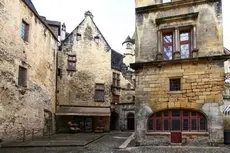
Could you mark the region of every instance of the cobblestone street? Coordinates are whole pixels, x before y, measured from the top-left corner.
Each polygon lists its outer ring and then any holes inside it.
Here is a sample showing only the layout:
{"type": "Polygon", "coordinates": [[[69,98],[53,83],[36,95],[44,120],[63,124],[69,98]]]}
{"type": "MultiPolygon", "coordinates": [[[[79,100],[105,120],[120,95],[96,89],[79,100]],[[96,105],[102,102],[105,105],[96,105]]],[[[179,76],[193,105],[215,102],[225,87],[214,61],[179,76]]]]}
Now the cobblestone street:
{"type": "Polygon", "coordinates": [[[126,141],[128,137],[133,133],[129,132],[115,132],[113,133],[109,133],[84,146],[72,147],[67,147],[69,146],[63,147],[28,147],[22,148],[24,147],[16,148],[0,148],[0,153],[154,153],[207,153],[229,153],[230,151],[230,146],[220,147],[199,147],[191,146],[193,147],[185,146],[156,146],[134,147],[130,147],[123,149],[119,149],[118,147],[126,141]]]}

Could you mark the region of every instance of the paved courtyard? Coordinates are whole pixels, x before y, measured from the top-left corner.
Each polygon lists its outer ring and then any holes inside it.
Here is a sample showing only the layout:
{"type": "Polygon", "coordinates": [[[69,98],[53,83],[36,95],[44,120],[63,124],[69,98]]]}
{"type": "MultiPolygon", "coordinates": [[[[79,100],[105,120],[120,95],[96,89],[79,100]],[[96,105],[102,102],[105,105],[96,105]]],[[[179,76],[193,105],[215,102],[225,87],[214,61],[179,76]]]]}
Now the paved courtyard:
{"type": "MultiPolygon", "coordinates": [[[[114,133],[109,133],[102,135],[98,135],[93,137],[93,142],[90,135],[87,138],[86,134],[82,139],[85,144],[86,140],[90,140],[90,142],[85,145],[79,146],[60,146],[50,147],[52,146],[46,147],[31,147],[27,146],[8,148],[0,148],[0,153],[230,153],[230,146],[220,147],[203,147],[205,148],[200,147],[176,146],[159,146],[137,147],[128,147],[124,149],[119,149],[118,147],[122,145],[131,135],[133,133],[129,132],[112,132],[114,133]]],[[[73,137],[68,137],[69,141],[70,141],[70,139],[74,140],[73,137]]],[[[62,138],[59,135],[58,139],[62,138]]],[[[84,135],[78,135],[82,137],[84,135]]],[[[75,138],[78,136],[74,136],[75,138]]]]}

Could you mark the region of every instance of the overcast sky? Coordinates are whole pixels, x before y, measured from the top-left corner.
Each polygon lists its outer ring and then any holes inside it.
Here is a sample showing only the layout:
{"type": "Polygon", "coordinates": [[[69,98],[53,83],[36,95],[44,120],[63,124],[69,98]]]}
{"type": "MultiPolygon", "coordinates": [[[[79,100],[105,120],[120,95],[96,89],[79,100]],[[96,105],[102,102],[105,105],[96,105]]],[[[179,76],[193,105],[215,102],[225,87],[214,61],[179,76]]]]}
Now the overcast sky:
{"type": "MultiPolygon", "coordinates": [[[[122,43],[128,35],[132,36],[134,32],[135,28],[135,17],[134,0],[32,0],[37,10],[40,15],[46,16],[47,19],[60,21],[66,23],[67,28],[67,32],[72,32],[73,29],[81,22],[84,17],[84,12],[89,10],[93,13],[95,22],[102,33],[112,48],[122,53],[122,43]]],[[[224,29],[224,35],[225,47],[230,48],[230,18],[226,16],[230,15],[230,0],[222,0],[223,4],[224,29]]]]}

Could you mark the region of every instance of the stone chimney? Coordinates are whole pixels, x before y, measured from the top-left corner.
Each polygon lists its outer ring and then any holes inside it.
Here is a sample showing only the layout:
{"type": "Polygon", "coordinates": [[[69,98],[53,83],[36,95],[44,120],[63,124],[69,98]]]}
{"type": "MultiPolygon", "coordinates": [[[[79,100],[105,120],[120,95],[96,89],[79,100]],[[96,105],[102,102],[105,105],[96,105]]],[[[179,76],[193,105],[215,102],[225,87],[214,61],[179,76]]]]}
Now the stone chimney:
{"type": "Polygon", "coordinates": [[[85,18],[88,16],[92,18],[92,20],[94,16],[93,15],[90,11],[86,11],[88,12],[85,12],[85,18]]]}
{"type": "Polygon", "coordinates": [[[66,36],[66,27],[65,23],[62,24],[61,33],[61,41],[65,40],[66,36]]]}

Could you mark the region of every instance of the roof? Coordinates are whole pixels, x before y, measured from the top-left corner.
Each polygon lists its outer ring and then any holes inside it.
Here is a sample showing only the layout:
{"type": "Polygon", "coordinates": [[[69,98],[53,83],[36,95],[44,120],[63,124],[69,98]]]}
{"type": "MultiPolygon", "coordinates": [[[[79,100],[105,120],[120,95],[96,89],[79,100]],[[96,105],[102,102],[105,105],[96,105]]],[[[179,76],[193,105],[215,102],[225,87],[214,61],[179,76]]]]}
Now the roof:
{"type": "Polygon", "coordinates": [[[87,15],[88,16],[89,16],[95,26],[97,30],[104,40],[107,45],[108,45],[109,49],[111,49],[111,47],[101,32],[95,23],[93,19],[93,16],[91,12],[90,11],[86,11],[88,12],[85,12],[85,17],[73,31],[68,35],[67,36],[64,41],[63,39],[63,42],[65,42],[68,38],[71,34],[72,35],[75,30],[78,29],[81,24],[85,21],[87,15]]]}
{"type": "Polygon", "coordinates": [[[128,36],[124,42],[123,41],[122,45],[125,43],[130,42],[134,44],[135,44],[135,40],[131,38],[130,38],[129,34],[128,36]]]}
{"type": "Polygon", "coordinates": [[[42,24],[43,22],[43,24],[50,32],[54,38],[58,41],[58,39],[53,32],[47,23],[41,18],[36,9],[31,0],[22,0],[34,14],[41,22],[42,24]]]}
{"type": "Polygon", "coordinates": [[[230,50],[226,48],[224,48],[224,53],[226,54],[230,54],[230,50]]]}
{"type": "Polygon", "coordinates": [[[123,55],[112,49],[111,54],[111,65],[112,69],[115,69],[121,71],[121,65],[123,62],[123,55]]]}

